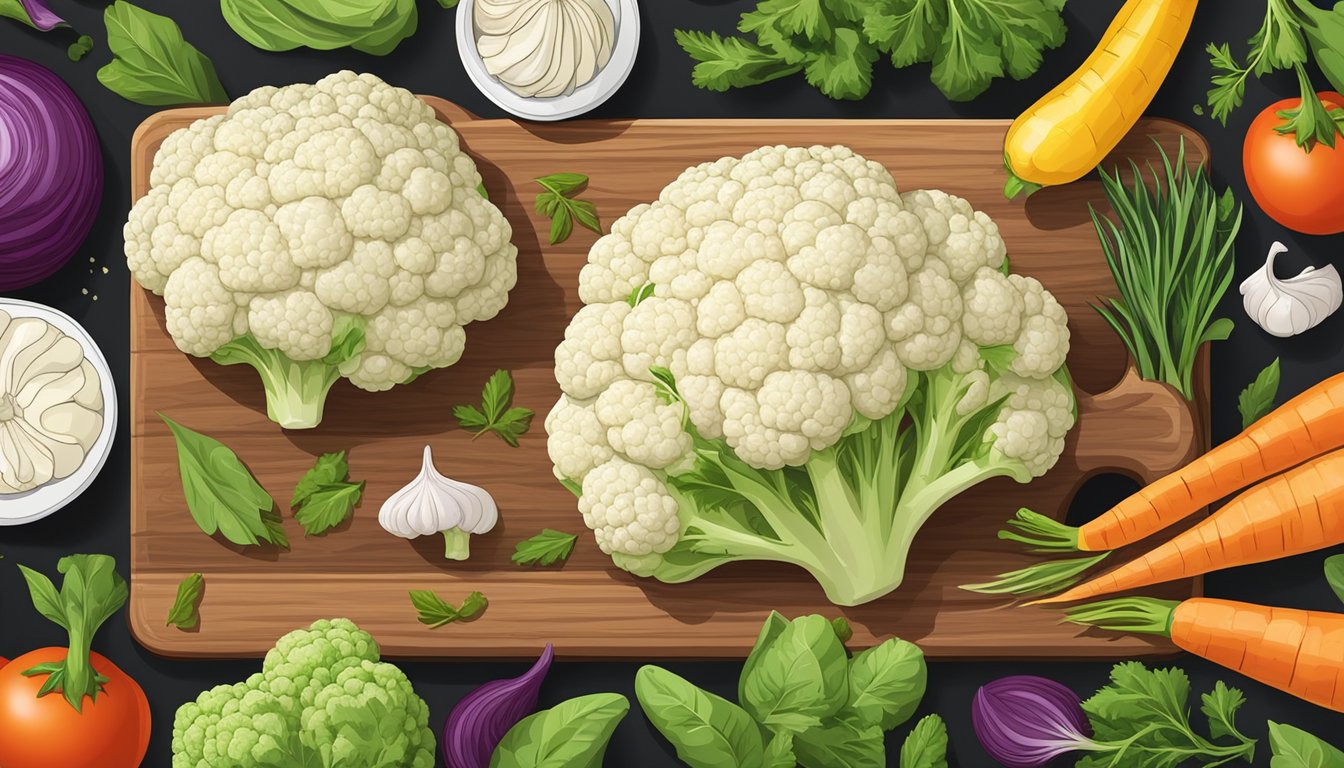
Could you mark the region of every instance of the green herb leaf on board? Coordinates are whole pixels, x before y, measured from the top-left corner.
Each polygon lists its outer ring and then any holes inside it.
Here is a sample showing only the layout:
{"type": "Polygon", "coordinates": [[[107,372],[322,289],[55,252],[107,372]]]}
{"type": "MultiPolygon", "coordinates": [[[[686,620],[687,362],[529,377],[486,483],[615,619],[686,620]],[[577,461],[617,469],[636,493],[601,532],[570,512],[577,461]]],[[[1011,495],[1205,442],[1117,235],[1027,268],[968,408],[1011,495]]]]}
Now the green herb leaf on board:
{"type": "Polygon", "coordinates": [[[565,561],[570,555],[577,540],[577,536],[548,528],[532,537],[518,543],[511,559],[515,564],[524,565],[550,566],[565,561]]]}
{"type": "Polygon", "coordinates": [[[167,619],[167,626],[175,626],[180,629],[187,630],[195,628],[199,623],[199,604],[204,588],[204,581],[201,573],[193,573],[182,580],[179,584],[174,602],[170,609],[167,619]]]}
{"type": "Polygon", "coordinates": [[[123,0],[119,0],[105,10],[108,46],[115,58],[97,72],[98,79],[105,87],[130,101],[151,106],[222,103],[229,100],[210,59],[185,40],[178,25],[172,19],[149,12],[123,0]]]}

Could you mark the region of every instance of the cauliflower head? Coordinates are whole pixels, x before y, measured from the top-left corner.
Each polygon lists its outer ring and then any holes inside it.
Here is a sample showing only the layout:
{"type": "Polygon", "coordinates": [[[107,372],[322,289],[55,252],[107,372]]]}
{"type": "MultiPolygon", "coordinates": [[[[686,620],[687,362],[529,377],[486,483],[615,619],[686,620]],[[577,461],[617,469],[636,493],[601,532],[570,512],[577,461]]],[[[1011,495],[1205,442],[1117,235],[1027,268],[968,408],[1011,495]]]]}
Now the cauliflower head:
{"type": "Polygon", "coordinates": [[[577,496],[584,521],[617,564],[637,574],[682,582],[733,560],[780,560],[807,568],[838,604],[872,600],[899,585],[910,540],[931,513],[957,493],[995,475],[1027,482],[1052,468],[1075,421],[1074,397],[1065,366],[1070,341],[1065,311],[1039,281],[1009,272],[1006,245],[995,222],[963,199],[935,189],[900,193],[888,170],[842,146],[771,147],[689,168],[652,202],[634,207],[596,242],[580,275],[580,308],[555,353],[555,372],[563,394],[546,421],[555,473],[577,496]]]}
{"type": "Polygon", "coordinates": [[[312,84],[260,88],[232,103],[226,114],[200,120],[170,135],[155,156],[149,193],[134,205],[124,229],[127,264],[140,285],[164,298],[166,327],[180,350],[224,364],[252,364],[262,377],[271,418],[289,429],[317,426],[327,391],[342,376],[366,391],[384,391],[433,369],[454,365],[464,352],[466,324],[494,317],[505,305],[518,276],[509,222],[484,196],[479,173],[452,130],[422,100],[371,75],[343,71],[312,84]]]}
{"type": "Polygon", "coordinates": [[[319,620],[309,628],[283,636],[265,658],[262,671],[237,684],[218,686],[179,708],[173,725],[173,768],[320,766],[324,768],[432,768],[435,764],[435,739],[428,725],[428,708],[399,667],[379,661],[379,647],[372,637],[347,619],[319,620]]]}

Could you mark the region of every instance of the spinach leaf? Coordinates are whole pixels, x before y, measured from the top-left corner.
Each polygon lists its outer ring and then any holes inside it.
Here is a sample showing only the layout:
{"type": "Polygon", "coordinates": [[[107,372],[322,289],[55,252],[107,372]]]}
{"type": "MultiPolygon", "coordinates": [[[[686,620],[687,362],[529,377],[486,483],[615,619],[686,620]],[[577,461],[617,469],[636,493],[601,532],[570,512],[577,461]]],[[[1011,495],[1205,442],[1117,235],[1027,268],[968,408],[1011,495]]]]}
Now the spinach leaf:
{"type": "Polygon", "coordinates": [[[849,667],[848,708],[862,724],[880,726],[883,731],[891,730],[911,717],[924,695],[927,681],[927,668],[922,651],[915,644],[895,638],[855,655],[849,667]]]}
{"type": "Polygon", "coordinates": [[[734,768],[760,765],[766,760],[760,731],[745,710],[728,700],[700,689],[679,676],[656,666],[643,666],[637,674],[635,684],[636,695],[646,715],[652,723],[676,749],[678,757],[691,768],[734,768]]]}
{"type": "Polygon", "coordinates": [[[328,0],[221,0],[221,10],[226,21],[237,34],[249,43],[264,50],[285,51],[301,47],[326,50],[348,47],[374,55],[386,55],[417,30],[418,16],[415,0],[344,0],[337,4],[328,0]]]}
{"type": "Polygon", "coordinates": [[[592,768],[600,766],[612,733],[629,710],[629,702],[619,694],[603,693],[577,697],[523,719],[507,732],[491,757],[490,768],[592,768]]]}
{"type": "Polygon", "coordinates": [[[848,691],[847,654],[829,621],[820,615],[808,615],[792,621],[766,646],[759,659],[741,681],[743,707],[763,726],[773,731],[787,730],[798,732],[818,726],[822,720],[835,714],[845,703],[848,691]]]}
{"type": "Polygon", "coordinates": [[[258,545],[266,542],[288,549],[288,540],[271,498],[252,476],[233,451],[215,439],[178,424],[163,414],[159,414],[174,436],[177,445],[179,469],[186,503],[193,518],[202,531],[210,536],[218,532],[231,542],[241,545],[258,545]]]}
{"type": "Polygon", "coordinates": [[[948,768],[947,756],[948,736],[945,724],[938,715],[929,715],[919,721],[903,743],[900,754],[900,768],[948,768]]]}
{"type": "Polygon", "coordinates": [[[746,698],[745,689],[745,681],[750,677],[766,651],[791,622],[777,611],[772,611],[763,624],[758,633],[758,637],[745,662],[739,678],[738,697],[739,702],[745,702],[746,698]]]}
{"type": "Polygon", "coordinates": [[[1268,724],[1270,747],[1273,756],[1270,763],[1271,768],[1333,768],[1337,766],[1344,766],[1344,752],[1311,734],[1291,726],[1270,721],[1268,724]]]}
{"type": "Polygon", "coordinates": [[[805,768],[884,768],[886,761],[884,734],[880,727],[862,725],[853,717],[833,719],[795,735],[793,746],[799,764],[805,768]]]}
{"type": "Polygon", "coordinates": [[[152,106],[228,102],[228,97],[209,58],[185,41],[177,24],[169,18],[152,13],[123,0],[119,0],[105,10],[108,46],[115,58],[97,72],[98,79],[106,87],[129,101],[152,106]]]}

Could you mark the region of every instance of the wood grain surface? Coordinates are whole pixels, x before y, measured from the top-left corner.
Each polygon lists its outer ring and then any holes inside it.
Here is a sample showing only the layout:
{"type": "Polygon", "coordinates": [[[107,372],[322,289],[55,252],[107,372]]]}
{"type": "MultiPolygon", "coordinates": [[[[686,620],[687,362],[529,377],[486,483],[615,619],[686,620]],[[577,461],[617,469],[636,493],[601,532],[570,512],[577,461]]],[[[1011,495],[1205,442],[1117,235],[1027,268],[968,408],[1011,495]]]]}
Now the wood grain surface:
{"type": "MultiPolygon", "coordinates": [[[[1200,375],[1201,405],[1193,410],[1167,387],[1126,378],[1124,348],[1087,303],[1115,291],[1088,218],[1088,205],[1104,201],[1095,180],[1042,191],[1023,203],[1002,199],[1001,147],[1005,121],[645,120],[544,125],[477,119],[444,101],[429,99],[479,164],[490,196],[508,215],[519,250],[519,284],[499,317],[470,327],[462,362],[387,393],[371,394],[339,381],[328,399],[324,423],[315,431],[285,432],[267,419],[261,383],[247,366],[222,367],[179,353],[164,328],[162,301],[133,284],[131,305],[132,559],[131,627],[138,641],[158,655],[201,658],[261,656],[281,634],[322,617],[347,616],[374,634],[389,657],[532,657],[548,641],[568,658],[704,658],[745,656],[767,611],[848,615],[859,648],[894,634],[919,643],[931,657],[1113,658],[1171,652],[1166,641],[1113,635],[1060,624],[1057,611],[1024,607],[957,589],[1033,560],[994,534],[1019,505],[1061,517],[1086,479],[1110,471],[1147,481],[1189,460],[1207,440],[1207,374],[1200,375]],[[552,478],[541,422],[558,395],[551,356],[578,302],[577,275],[595,235],[580,228],[565,245],[542,247],[549,224],[532,211],[536,176],[562,171],[581,171],[593,177],[587,193],[607,225],[631,206],[651,199],[687,166],[772,144],[842,143],[889,167],[901,189],[936,187],[962,196],[999,222],[1015,271],[1037,276],[1069,310],[1073,341],[1069,364],[1080,391],[1081,419],[1057,468],[1027,487],[1005,480],[988,482],[944,506],[917,536],[903,586],[887,597],[858,608],[836,610],[802,571],[772,564],[732,564],[690,584],[670,585],[635,578],[613,567],[583,526],[573,497],[552,478]],[[200,533],[184,505],[172,439],[156,412],[227,443],[282,505],[318,453],[348,449],[353,479],[368,481],[366,493],[351,521],[325,537],[308,538],[284,509],[291,551],[238,547],[200,533]],[[376,522],[379,505],[414,476],[425,444],[431,444],[442,473],[489,489],[501,505],[502,523],[489,535],[473,537],[470,561],[447,563],[438,537],[409,541],[386,534],[376,522]],[[481,385],[497,367],[514,372],[520,405],[537,410],[535,425],[516,450],[491,437],[473,442],[451,419],[451,406],[478,400],[481,385]],[[432,630],[420,625],[405,593],[430,588],[452,600],[481,589],[491,605],[479,621],[432,630]],[[515,543],[545,527],[584,534],[564,568],[530,571],[508,562],[515,543]],[[200,627],[188,633],[164,625],[179,579],[197,570],[206,576],[200,627]]],[[[217,110],[200,108],[159,112],[139,128],[133,141],[133,197],[145,195],[153,156],[167,134],[217,110]]],[[[1112,158],[1154,159],[1154,140],[1171,150],[1184,138],[1193,163],[1208,155],[1202,138],[1179,123],[1145,119],[1112,158]]],[[[1197,581],[1148,591],[1168,598],[1198,593],[1197,581]]]]}

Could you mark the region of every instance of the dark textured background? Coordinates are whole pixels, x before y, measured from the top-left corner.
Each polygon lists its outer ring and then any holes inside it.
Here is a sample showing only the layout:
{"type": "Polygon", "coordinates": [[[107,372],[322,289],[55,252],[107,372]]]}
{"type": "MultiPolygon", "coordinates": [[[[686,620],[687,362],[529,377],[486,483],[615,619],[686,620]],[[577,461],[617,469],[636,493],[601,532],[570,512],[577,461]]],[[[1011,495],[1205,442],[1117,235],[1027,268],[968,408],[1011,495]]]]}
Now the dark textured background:
{"type": "MultiPolygon", "coordinates": [[[[1070,2],[1066,15],[1069,31],[1066,46],[1047,54],[1042,71],[1026,82],[997,81],[989,93],[970,104],[950,104],[928,81],[927,66],[895,71],[881,61],[872,94],[862,103],[832,103],[797,78],[727,95],[699,91],[690,84],[689,62],[671,38],[674,26],[728,30],[749,1],[643,0],[644,37],[637,69],[623,90],[592,117],[985,117],[1013,117],[1084,60],[1121,4],[1121,0],[1091,0],[1070,2]]],[[[128,364],[128,276],[121,253],[121,226],[129,207],[129,142],[133,130],[153,109],[126,102],[97,83],[95,70],[109,59],[102,33],[101,1],[52,0],[56,10],[99,41],[96,50],[80,64],[67,61],[64,48],[75,36],[69,30],[43,35],[0,19],[0,51],[33,59],[58,72],[84,100],[100,133],[108,175],[102,213],[85,247],[59,275],[20,296],[54,305],[85,323],[110,360],[125,414],[128,364]]],[[[371,71],[400,86],[449,98],[486,118],[502,115],[469,84],[455,49],[454,13],[422,0],[420,31],[387,58],[375,58],[351,51],[268,53],[253,49],[230,31],[212,1],[142,0],[143,7],[175,17],[190,40],[212,58],[228,91],[236,97],[264,84],[308,83],[341,68],[371,71]]],[[[1260,214],[1247,194],[1240,168],[1241,141],[1247,124],[1266,103],[1297,92],[1292,76],[1276,76],[1249,88],[1246,106],[1224,128],[1192,110],[1203,98],[1210,70],[1202,47],[1209,41],[1243,41],[1258,27],[1264,5],[1254,0],[1223,0],[1202,5],[1188,43],[1149,113],[1185,121],[1206,134],[1213,149],[1214,175],[1247,202],[1247,217],[1238,244],[1237,283],[1260,264],[1271,240],[1282,239],[1293,251],[1282,270],[1329,264],[1344,244],[1344,238],[1295,237],[1260,214]]],[[[69,508],[37,524],[0,530],[0,555],[53,574],[58,557],[75,552],[110,553],[128,570],[129,450],[124,419],[114,454],[94,486],[69,508]]],[[[1244,317],[1234,284],[1223,311],[1237,320],[1237,331],[1214,352],[1213,429],[1216,442],[1238,432],[1236,393],[1271,359],[1282,356],[1284,397],[1341,370],[1344,312],[1298,340],[1273,340],[1244,317]]],[[[136,678],[150,696],[155,730],[146,766],[169,766],[171,727],[175,708],[212,685],[240,680],[258,668],[258,662],[184,663],[157,658],[135,644],[121,615],[102,629],[93,646],[136,678]]],[[[1005,674],[1031,673],[1054,677],[1086,695],[1106,681],[1109,663],[1018,663],[933,663],[921,713],[940,712],[951,728],[954,766],[993,766],[976,741],[968,715],[976,687],[1005,674]]],[[[1301,608],[1338,609],[1321,575],[1322,552],[1290,560],[1213,575],[1206,580],[1209,595],[1301,608]]],[[[1246,733],[1264,738],[1266,718],[1288,722],[1340,743],[1343,718],[1188,657],[1173,660],[1190,672],[1196,690],[1206,690],[1220,677],[1243,688],[1249,700],[1241,716],[1246,733]]],[[[523,664],[445,663],[402,664],[431,709],[431,721],[437,732],[456,700],[480,683],[524,670],[523,664]]],[[[60,630],[34,613],[16,568],[0,564],[0,655],[11,657],[38,647],[63,643],[60,630]]],[[[587,692],[618,691],[633,699],[634,663],[565,663],[554,667],[544,690],[543,705],[587,692]]],[[[675,766],[674,755],[636,708],[616,732],[607,765],[675,766]]],[[[739,663],[679,663],[668,666],[704,687],[733,696],[739,663]]],[[[1091,515],[1132,486],[1104,479],[1087,488],[1074,510],[1091,515]]],[[[1268,746],[1262,739],[1255,765],[1269,765],[1268,746]]],[[[891,735],[892,766],[904,728],[891,735]]]]}

